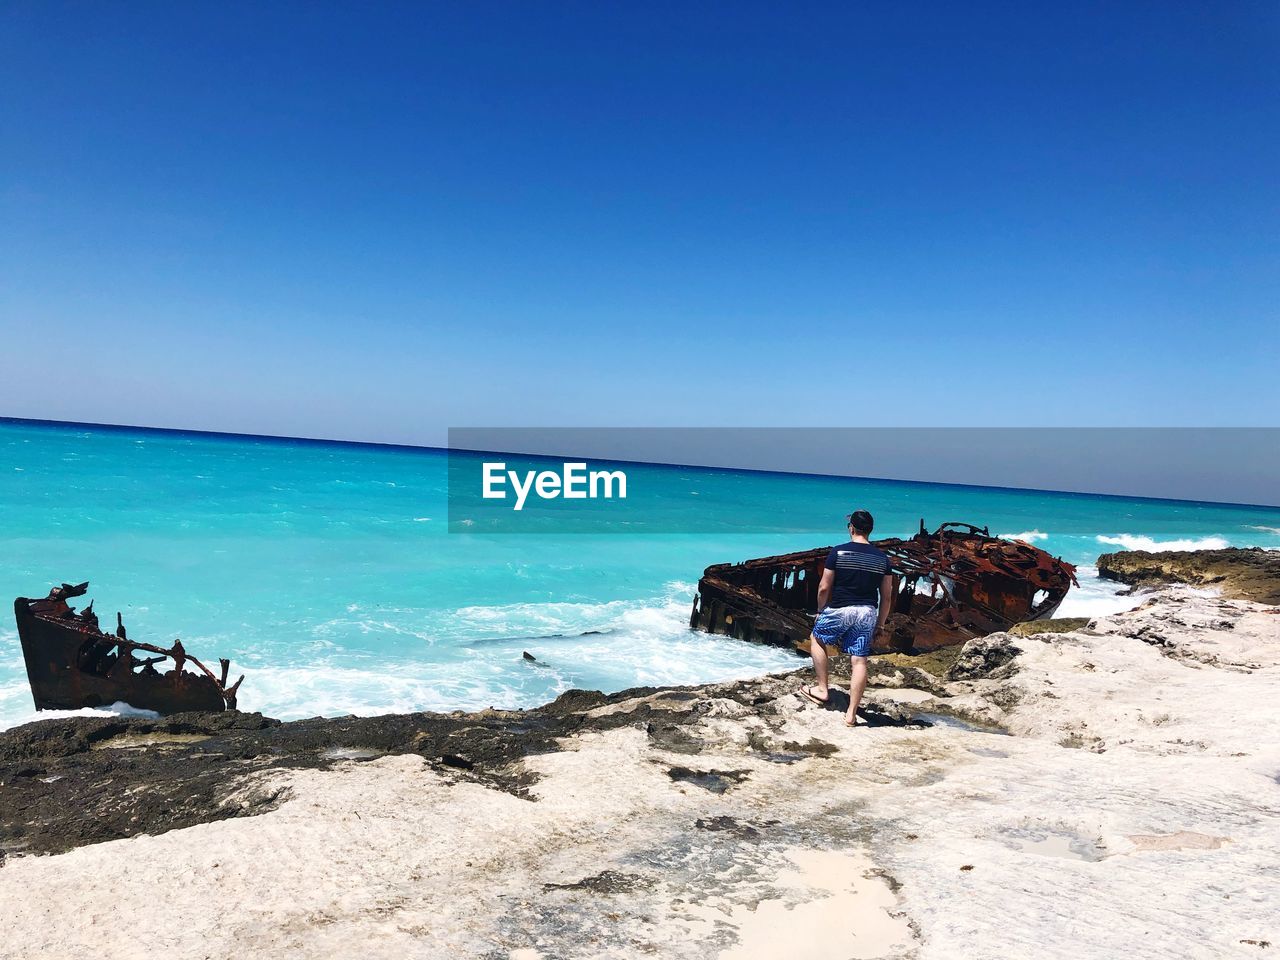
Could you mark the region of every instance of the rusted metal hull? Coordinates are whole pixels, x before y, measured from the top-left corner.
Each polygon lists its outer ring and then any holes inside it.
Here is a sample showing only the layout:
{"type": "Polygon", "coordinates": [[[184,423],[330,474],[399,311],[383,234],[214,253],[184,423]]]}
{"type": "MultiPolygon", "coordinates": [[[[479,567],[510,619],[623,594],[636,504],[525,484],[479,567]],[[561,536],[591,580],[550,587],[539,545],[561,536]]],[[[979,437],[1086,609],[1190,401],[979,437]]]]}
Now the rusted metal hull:
{"type": "MultiPolygon", "coordinates": [[[[883,635],[877,637],[872,652],[924,652],[1011,627],[1015,623],[1051,617],[1075,581],[1074,566],[1024,542],[991,537],[986,529],[950,522],[929,533],[922,520],[920,533],[908,539],[891,538],[873,542],[890,557],[895,583],[892,610],[883,635]]],[[[691,628],[757,642],[806,649],[814,618],[819,583],[829,547],[708,567],[700,581],[690,621],[691,628]]]]}
{"type": "Polygon", "coordinates": [[[227,687],[228,660],[221,660],[221,676],[216,676],[201,661],[185,652],[180,640],[166,648],[127,639],[122,623],[114,636],[101,632],[91,606],[79,615],[65,602],[71,597],[83,595],[89,584],[56,586],[45,599],[16,598],[14,605],[16,622],[36,710],[96,707],[121,702],[162,713],[234,709],[240,680],[227,687]],[[155,654],[151,657],[137,657],[138,652],[155,654]],[[157,664],[169,667],[158,671],[157,664]]]}

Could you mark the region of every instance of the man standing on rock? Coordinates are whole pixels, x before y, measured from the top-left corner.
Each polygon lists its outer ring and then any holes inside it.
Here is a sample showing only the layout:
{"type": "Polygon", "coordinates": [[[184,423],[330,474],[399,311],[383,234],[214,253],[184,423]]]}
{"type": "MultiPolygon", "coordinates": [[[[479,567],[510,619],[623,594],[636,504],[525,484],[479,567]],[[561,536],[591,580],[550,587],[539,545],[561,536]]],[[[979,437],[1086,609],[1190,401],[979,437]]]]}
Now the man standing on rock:
{"type": "Polygon", "coordinates": [[[829,697],[827,647],[837,647],[851,658],[851,676],[845,725],[857,726],[857,712],[867,681],[867,660],[875,637],[882,632],[891,608],[893,578],[888,556],[868,542],[875,522],[867,510],[858,510],[848,516],[849,542],[832,548],[827,558],[817,594],[818,613],[810,640],[810,653],[815,666],[816,684],[802,688],[801,695],[820,705],[826,705],[829,697]]]}

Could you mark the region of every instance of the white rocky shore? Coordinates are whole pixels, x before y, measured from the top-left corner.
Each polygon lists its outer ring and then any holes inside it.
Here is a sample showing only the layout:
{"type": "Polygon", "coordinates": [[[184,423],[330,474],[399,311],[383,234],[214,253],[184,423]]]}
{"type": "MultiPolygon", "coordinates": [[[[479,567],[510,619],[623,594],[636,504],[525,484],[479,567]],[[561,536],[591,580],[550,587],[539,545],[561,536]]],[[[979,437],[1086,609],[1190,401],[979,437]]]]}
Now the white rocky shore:
{"type": "Polygon", "coordinates": [[[577,958],[1074,958],[1280,957],[1280,608],[1172,588],[1156,592],[1138,609],[1066,634],[997,635],[970,643],[947,680],[888,669],[868,698],[886,718],[923,713],[934,725],[890,723],[847,730],[838,709],[821,709],[796,698],[797,676],[652,694],[594,707],[622,725],[580,731],[549,752],[522,759],[531,782],[526,798],[453,773],[414,752],[339,763],[328,769],[261,769],[240,790],[285,798],[269,812],[83,846],[54,856],[11,856],[0,869],[4,957],[577,958]],[[686,718],[664,728],[665,714],[686,718]]]}

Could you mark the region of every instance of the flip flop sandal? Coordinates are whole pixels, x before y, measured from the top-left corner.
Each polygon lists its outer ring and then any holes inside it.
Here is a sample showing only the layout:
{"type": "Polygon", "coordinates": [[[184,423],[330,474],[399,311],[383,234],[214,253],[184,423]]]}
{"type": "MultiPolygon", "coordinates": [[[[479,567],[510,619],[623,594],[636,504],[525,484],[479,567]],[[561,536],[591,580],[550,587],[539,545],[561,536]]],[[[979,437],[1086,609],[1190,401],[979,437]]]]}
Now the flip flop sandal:
{"type": "Polygon", "coordinates": [[[801,688],[798,692],[802,697],[817,705],[825,707],[829,704],[829,699],[820,699],[811,693],[812,685],[801,688]]]}

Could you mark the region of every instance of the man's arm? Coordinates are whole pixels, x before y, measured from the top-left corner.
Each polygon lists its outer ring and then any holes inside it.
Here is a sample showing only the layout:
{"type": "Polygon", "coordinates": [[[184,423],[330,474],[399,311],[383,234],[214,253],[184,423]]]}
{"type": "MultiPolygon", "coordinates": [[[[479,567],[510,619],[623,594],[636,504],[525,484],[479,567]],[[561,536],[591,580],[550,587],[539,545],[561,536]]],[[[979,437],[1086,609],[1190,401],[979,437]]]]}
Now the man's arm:
{"type": "Polygon", "coordinates": [[[876,631],[882,631],[891,612],[894,590],[894,577],[892,573],[883,575],[879,590],[879,610],[876,631]]]}
{"type": "Polygon", "coordinates": [[[835,571],[829,568],[824,570],[820,582],[817,595],[817,611],[820,612],[828,605],[835,577],[835,571]]]}

